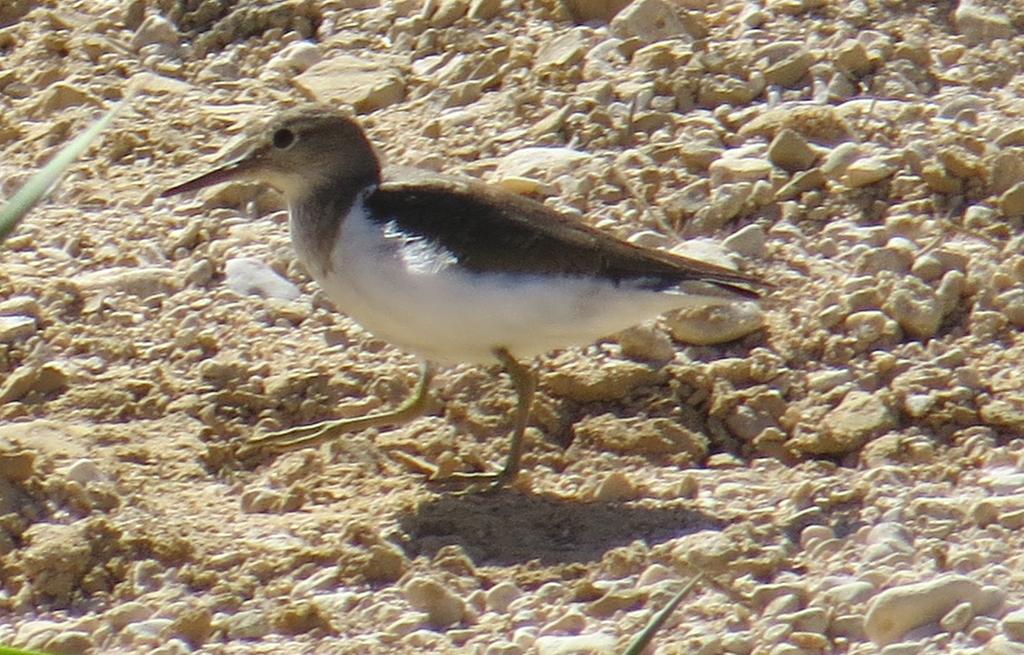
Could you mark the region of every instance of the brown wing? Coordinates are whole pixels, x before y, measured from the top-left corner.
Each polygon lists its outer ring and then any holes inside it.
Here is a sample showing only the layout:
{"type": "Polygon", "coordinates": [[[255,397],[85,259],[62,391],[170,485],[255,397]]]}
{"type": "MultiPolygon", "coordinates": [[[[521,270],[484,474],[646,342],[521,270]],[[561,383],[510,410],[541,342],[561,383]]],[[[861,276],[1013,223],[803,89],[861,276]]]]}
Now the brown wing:
{"type": "Polygon", "coordinates": [[[477,182],[419,172],[405,179],[383,183],[367,200],[377,220],[391,223],[403,232],[432,240],[452,254],[462,266],[472,271],[567,276],[593,276],[653,289],[665,289],[686,281],[709,282],[745,297],[759,297],[753,287],[767,286],[755,277],[704,262],[665,252],[641,248],[571,219],[533,200],[477,182]]]}

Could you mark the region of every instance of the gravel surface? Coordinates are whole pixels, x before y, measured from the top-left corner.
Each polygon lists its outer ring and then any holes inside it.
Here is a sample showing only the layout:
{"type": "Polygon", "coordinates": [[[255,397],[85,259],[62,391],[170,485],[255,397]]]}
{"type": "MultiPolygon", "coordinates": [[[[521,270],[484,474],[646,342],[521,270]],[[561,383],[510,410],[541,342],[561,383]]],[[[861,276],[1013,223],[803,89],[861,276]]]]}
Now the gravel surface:
{"type": "Polygon", "coordinates": [[[544,0],[12,1],[0,3],[0,196],[5,197],[133,84],[140,93],[111,130],[0,251],[0,643],[61,653],[617,653],[697,572],[705,575],[655,640],[655,654],[1024,653],[1024,385],[1019,369],[1024,357],[1024,11],[1018,3],[802,0],[544,0]],[[273,429],[395,405],[415,383],[416,362],[336,313],[291,255],[281,198],[256,184],[232,183],[184,199],[160,200],[158,192],[230,158],[234,141],[256,121],[308,99],[353,108],[388,162],[466,175],[507,186],[636,243],[737,263],[776,284],[759,311],[666,318],[587,348],[544,357],[524,473],[512,490],[492,496],[455,496],[425,480],[425,471],[479,470],[502,460],[513,402],[508,380],[493,370],[459,366],[440,373],[429,415],[401,428],[355,434],[328,445],[249,463],[232,456],[238,441],[273,429]]]}

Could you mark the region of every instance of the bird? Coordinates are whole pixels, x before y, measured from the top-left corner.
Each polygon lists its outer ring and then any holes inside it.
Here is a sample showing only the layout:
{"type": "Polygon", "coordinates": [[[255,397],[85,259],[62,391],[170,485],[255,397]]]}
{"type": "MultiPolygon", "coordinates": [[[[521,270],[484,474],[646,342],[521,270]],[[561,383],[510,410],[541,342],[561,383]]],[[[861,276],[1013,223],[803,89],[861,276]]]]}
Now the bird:
{"type": "Polygon", "coordinates": [[[336,308],[378,338],[420,358],[419,378],[409,397],[397,407],[358,417],[322,421],[249,438],[244,448],[281,452],[318,444],[373,426],[400,425],[427,411],[430,385],[438,366],[499,363],[511,380],[516,396],[507,456],[499,471],[455,472],[443,480],[472,490],[493,491],[509,485],[519,474],[524,447],[523,439],[537,385],[536,357],[552,351],[587,345],[672,310],[755,301],[769,285],[755,275],[627,242],[534,200],[480,180],[410,168],[384,169],[364,129],[355,118],[335,108],[312,104],[284,110],[252,132],[237,159],[162,192],[164,197],[187,193],[224,182],[242,180],[263,182],[284,195],[288,207],[290,239],[297,258],[336,308]]]}

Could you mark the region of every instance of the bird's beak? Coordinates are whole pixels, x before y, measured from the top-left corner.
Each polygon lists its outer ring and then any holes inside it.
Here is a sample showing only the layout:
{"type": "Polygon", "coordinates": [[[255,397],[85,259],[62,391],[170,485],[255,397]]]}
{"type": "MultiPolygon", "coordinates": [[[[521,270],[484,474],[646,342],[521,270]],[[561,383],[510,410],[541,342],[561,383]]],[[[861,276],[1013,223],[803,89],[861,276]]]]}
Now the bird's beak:
{"type": "Polygon", "coordinates": [[[193,179],[165,190],[160,195],[166,197],[196,190],[224,182],[246,178],[259,168],[259,160],[252,157],[246,157],[193,179]]]}

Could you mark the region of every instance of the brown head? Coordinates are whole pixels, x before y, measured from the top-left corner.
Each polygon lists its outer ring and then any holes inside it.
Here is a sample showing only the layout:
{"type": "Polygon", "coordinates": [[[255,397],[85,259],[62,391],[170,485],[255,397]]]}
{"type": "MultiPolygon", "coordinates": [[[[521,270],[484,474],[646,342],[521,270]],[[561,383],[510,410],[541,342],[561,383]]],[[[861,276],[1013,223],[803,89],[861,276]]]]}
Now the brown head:
{"type": "Polygon", "coordinates": [[[249,139],[242,157],[224,166],[199,177],[166,190],[160,195],[166,197],[233,180],[250,180],[266,182],[285,195],[290,204],[298,201],[317,188],[327,184],[340,184],[360,186],[380,182],[380,164],[373,149],[361,127],[352,119],[326,107],[316,105],[285,111],[267,123],[249,139]]]}

